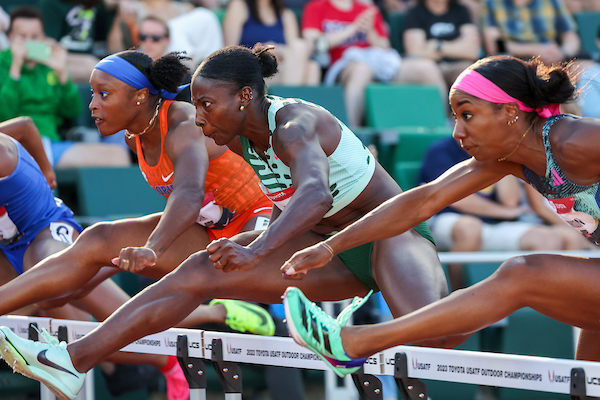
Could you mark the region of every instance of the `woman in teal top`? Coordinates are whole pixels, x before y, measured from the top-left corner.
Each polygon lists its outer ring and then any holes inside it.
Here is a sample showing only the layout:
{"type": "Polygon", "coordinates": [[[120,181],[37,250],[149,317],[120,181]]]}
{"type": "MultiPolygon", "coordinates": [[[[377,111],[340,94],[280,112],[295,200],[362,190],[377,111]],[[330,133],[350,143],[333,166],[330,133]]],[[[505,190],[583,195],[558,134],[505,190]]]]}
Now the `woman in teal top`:
{"type": "MultiPolygon", "coordinates": [[[[547,198],[551,207],[569,224],[596,245],[600,245],[600,120],[560,114],[560,105],[575,99],[575,73],[570,64],[546,66],[538,59],[527,61],[512,57],[497,56],[483,59],[470,66],[457,79],[450,92],[450,103],[456,117],[454,136],[473,158],[457,164],[435,181],[401,194],[326,241],[298,253],[285,263],[283,270],[310,274],[326,264],[332,255],[371,240],[392,237],[428,218],[445,207],[498,181],[507,175],[513,175],[526,181],[547,198]]],[[[346,327],[325,315],[296,288],[287,289],[284,301],[289,330],[297,341],[315,351],[332,365],[351,362],[395,345],[417,343],[430,338],[475,332],[524,307],[530,307],[561,322],[582,328],[576,356],[578,359],[600,361],[600,297],[600,259],[546,254],[534,254],[509,259],[490,277],[466,289],[459,290],[427,307],[387,323],[363,327],[346,327]],[[325,330],[328,342],[327,349],[317,337],[325,330]]]]}
{"type": "MultiPolygon", "coordinates": [[[[164,330],[176,324],[206,299],[218,297],[280,304],[282,294],[290,282],[289,278],[316,300],[325,301],[339,300],[366,294],[371,290],[381,290],[393,314],[397,317],[436,301],[448,294],[448,285],[434,246],[425,227],[364,245],[332,258],[327,266],[305,275],[282,275],[280,267],[294,252],[322,241],[323,237],[333,235],[403,191],[345,126],[323,108],[293,100],[272,99],[265,96],[265,79],[277,73],[277,60],[270,50],[259,44],[252,50],[239,46],[226,47],[207,57],[197,69],[192,82],[192,99],[196,109],[196,124],[201,127],[205,136],[248,157],[263,182],[266,191],[276,203],[269,227],[263,232],[246,232],[227,240],[217,240],[208,245],[207,250],[193,254],[174,271],[124,305],[92,333],[66,347],[44,346],[54,363],[73,373],[69,375],[41,366],[45,373],[43,379],[56,387],[67,384],[73,394],[82,383],[82,373],[90,369],[109,354],[150,333],[164,330]],[[255,156],[253,163],[248,154],[255,156]]],[[[21,342],[10,346],[31,357],[44,349],[21,342]]],[[[427,345],[453,347],[461,338],[438,338],[428,341],[427,345]]]]}

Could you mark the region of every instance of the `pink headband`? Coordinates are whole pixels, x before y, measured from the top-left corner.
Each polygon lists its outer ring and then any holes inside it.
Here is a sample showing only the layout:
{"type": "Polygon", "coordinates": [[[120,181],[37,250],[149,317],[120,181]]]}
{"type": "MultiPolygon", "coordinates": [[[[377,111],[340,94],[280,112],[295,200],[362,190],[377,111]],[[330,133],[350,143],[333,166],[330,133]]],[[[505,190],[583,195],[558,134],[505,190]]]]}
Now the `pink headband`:
{"type": "Polygon", "coordinates": [[[560,114],[560,104],[554,104],[541,108],[531,108],[519,100],[509,95],[499,87],[479,73],[471,69],[465,69],[457,78],[450,89],[457,89],[476,97],[490,102],[504,104],[513,102],[518,104],[520,110],[528,112],[535,112],[540,116],[544,118],[548,118],[554,115],[560,114]]]}

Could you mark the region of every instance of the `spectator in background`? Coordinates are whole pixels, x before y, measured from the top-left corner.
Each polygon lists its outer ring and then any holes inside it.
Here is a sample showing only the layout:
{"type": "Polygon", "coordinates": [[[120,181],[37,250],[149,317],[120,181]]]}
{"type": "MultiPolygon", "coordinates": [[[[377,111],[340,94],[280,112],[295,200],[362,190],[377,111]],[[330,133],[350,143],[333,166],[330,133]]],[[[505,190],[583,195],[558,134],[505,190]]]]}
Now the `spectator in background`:
{"type": "Polygon", "coordinates": [[[92,71],[99,58],[93,54],[96,34],[98,15],[104,11],[102,0],[40,0],[39,5],[43,18],[45,34],[57,41],[67,50],[67,72],[75,82],[87,82],[92,71]]]}
{"type": "Polygon", "coordinates": [[[430,59],[436,62],[442,73],[448,86],[452,84],[461,72],[481,56],[481,47],[478,27],[473,23],[468,9],[463,5],[459,4],[457,0],[418,0],[417,4],[408,11],[406,18],[405,30],[403,34],[404,48],[407,56],[416,56],[430,59]]]}
{"type": "Polygon", "coordinates": [[[46,37],[44,33],[41,14],[36,7],[22,6],[12,10],[9,31],[10,48],[0,53],[0,120],[4,121],[19,116],[30,116],[44,139],[49,159],[55,168],[71,168],[81,166],[104,165],[128,165],[130,161],[129,153],[121,147],[103,143],[82,143],[61,141],[58,128],[65,119],[77,117],[82,111],[82,107],[77,86],[70,80],[67,68],[67,51],[58,43],[46,37]]]}
{"type": "Polygon", "coordinates": [[[251,49],[258,42],[268,45],[275,45],[274,53],[278,58],[280,65],[280,73],[270,79],[270,84],[294,85],[318,85],[321,81],[321,68],[315,61],[311,60],[311,47],[308,42],[301,38],[296,16],[290,9],[285,6],[282,0],[231,0],[228,6],[223,23],[224,42],[225,46],[234,45],[242,45],[251,49]]]}
{"type": "Polygon", "coordinates": [[[109,53],[119,52],[137,45],[139,39],[138,34],[139,24],[147,17],[151,17],[160,18],[166,21],[186,13],[194,9],[190,3],[185,3],[180,1],[166,0],[109,0],[115,2],[116,12],[115,18],[112,25],[108,40],[108,47],[109,53]]]}
{"type": "MultiPolygon", "coordinates": [[[[583,70],[581,75],[578,80],[578,87],[581,91],[578,102],[581,112],[581,116],[588,117],[600,118],[600,54],[596,54],[592,63],[583,70]]],[[[599,26],[596,37],[596,43],[598,48],[600,49],[600,26],[599,26]]]]}
{"type": "MultiPolygon", "coordinates": [[[[163,19],[156,17],[148,16],[141,21],[138,28],[138,34],[139,42],[138,46],[139,50],[146,54],[155,60],[168,53],[168,49],[170,45],[170,30],[168,25],[163,19]]],[[[189,87],[186,87],[177,96],[175,100],[191,102],[189,87]]],[[[191,82],[191,73],[188,72],[181,84],[187,84],[191,82]]]]}
{"type": "MultiPolygon", "coordinates": [[[[429,219],[428,224],[436,241],[438,251],[466,252],[471,251],[503,251],[588,250],[592,247],[587,240],[563,221],[549,206],[545,198],[529,185],[525,185],[526,199],[523,195],[522,186],[515,176],[509,175],[493,185],[479,192],[463,198],[429,219]]],[[[462,161],[471,157],[452,136],[432,143],[424,157],[420,174],[420,181],[425,183],[433,181],[448,169],[462,161]]],[[[450,283],[453,291],[465,287],[462,264],[450,264],[448,267],[450,283]]]]}
{"type": "Polygon", "coordinates": [[[580,41],[576,31],[576,25],[562,0],[484,0],[482,6],[482,29],[485,49],[488,55],[506,54],[525,59],[539,56],[544,63],[549,65],[571,59],[580,52],[580,41]]]}
{"type": "Polygon", "coordinates": [[[594,12],[600,11],[600,0],[565,0],[565,4],[571,15],[581,12],[591,11],[594,12]]]}
{"type": "Polygon", "coordinates": [[[8,38],[6,33],[7,33],[10,21],[10,17],[0,5],[0,50],[3,50],[9,47],[8,38]]]}
{"type": "Polygon", "coordinates": [[[167,21],[170,33],[169,40],[169,45],[166,52],[185,51],[191,60],[185,64],[192,70],[209,54],[223,46],[223,35],[220,23],[214,12],[202,7],[194,7],[189,3],[171,0],[120,0],[114,22],[109,33],[107,47],[110,54],[131,48],[139,42],[139,24],[147,17],[154,17],[167,21]]]}
{"type": "Polygon", "coordinates": [[[312,0],[307,4],[302,16],[302,36],[314,45],[317,51],[329,58],[329,63],[325,62],[321,65],[328,67],[325,77],[325,84],[340,83],[344,88],[345,102],[350,126],[360,126],[363,122],[365,106],[365,87],[375,81],[401,83],[419,83],[437,85],[445,103],[447,99],[447,87],[437,65],[433,61],[421,58],[401,58],[397,51],[391,48],[387,28],[381,14],[376,6],[364,4],[356,0],[312,0]]]}

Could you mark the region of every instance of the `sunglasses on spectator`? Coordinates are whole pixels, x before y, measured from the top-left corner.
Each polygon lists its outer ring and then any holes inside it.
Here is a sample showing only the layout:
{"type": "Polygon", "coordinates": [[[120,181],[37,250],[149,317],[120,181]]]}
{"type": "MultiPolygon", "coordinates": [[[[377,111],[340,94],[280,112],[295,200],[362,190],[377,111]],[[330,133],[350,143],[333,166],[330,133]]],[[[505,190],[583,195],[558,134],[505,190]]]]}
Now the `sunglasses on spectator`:
{"type": "Polygon", "coordinates": [[[166,35],[153,35],[141,34],[140,32],[139,36],[139,40],[142,42],[147,41],[145,40],[150,39],[154,42],[158,42],[162,40],[163,39],[169,37],[166,35]]]}

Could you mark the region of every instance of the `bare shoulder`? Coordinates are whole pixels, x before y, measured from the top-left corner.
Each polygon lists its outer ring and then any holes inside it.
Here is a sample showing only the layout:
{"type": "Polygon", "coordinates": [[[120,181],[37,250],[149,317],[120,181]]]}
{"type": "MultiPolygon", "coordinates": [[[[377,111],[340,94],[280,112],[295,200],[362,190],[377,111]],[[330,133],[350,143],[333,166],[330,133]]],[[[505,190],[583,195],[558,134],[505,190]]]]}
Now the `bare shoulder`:
{"type": "Polygon", "coordinates": [[[16,166],[18,159],[18,155],[17,148],[7,135],[0,133],[0,177],[4,177],[10,175],[14,170],[16,166]]]}
{"type": "Polygon", "coordinates": [[[195,108],[187,102],[175,101],[170,106],[168,114],[168,122],[169,130],[166,136],[164,145],[169,155],[174,150],[178,152],[185,147],[196,146],[200,146],[205,147],[205,138],[200,127],[195,124],[195,108]]]}
{"type": "Polygon", "coordinates": [[[296,103],[284,107],[277,112],[276,117],[277,128],[274,137],[274,146],[289,144],[296,142],[309,140],[317,138],[325,152],[329,155],[334,151],[339,141],[341,134],[341,128],[335,117],[325,109],[310,104],[296,103]]]}
{"type": "Polygon", "coordinates": [[[579,184],[589,184],[597,182],[600,177],[600,119],[592,118],[562,118],[555,123],[550,132],[550,141],[554,156],[568,178],[579,184]]]}

